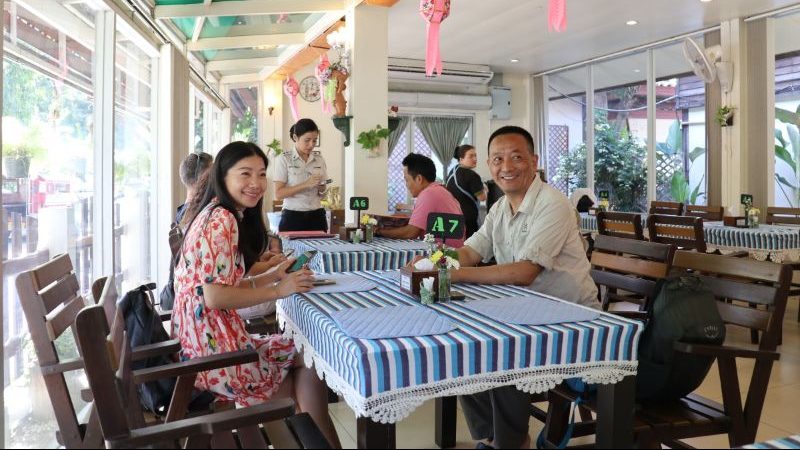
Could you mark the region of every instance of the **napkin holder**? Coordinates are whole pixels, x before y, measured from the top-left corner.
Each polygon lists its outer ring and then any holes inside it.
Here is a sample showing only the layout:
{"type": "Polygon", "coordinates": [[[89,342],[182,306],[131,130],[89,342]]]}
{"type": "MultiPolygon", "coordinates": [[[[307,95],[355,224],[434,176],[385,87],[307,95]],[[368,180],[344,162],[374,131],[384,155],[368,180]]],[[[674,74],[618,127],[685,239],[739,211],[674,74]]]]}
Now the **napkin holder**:
{"type": "Polygon", "coordinates": [[[339,232],[339,236],[341,240],[345,241],[352,242],[351,236],[352,232],[353,232],[359,228],[354,226],[349,225],[345,225],[340,227],[339,232]]]}
{"type": "Polygon", "coordinates": [[[420,296],[420,286],[423,279],[431,277],[434,278],[434,290],[438,289],[438,270],[428,271],[420,271],[408,266],[405,266],[400,269],[400,289],[406,293],[418,297],[420,296]]]}
{"type": "Polygon", "coordinates": [[[746,217],[742,216],[725,216],[723,219],[723,225],[727,226],[739,228],[748,228],[746,217]]]}

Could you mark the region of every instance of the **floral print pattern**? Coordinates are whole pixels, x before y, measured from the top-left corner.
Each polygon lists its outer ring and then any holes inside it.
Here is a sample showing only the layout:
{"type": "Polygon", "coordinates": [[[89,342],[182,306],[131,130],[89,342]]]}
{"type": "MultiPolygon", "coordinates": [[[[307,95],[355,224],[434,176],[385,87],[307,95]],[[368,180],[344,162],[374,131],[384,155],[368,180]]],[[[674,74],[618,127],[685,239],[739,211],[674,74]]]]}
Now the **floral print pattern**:
{"type": "Polygon", "coordinates": [[[251,336],[246,332],[244,322],[235,310],[211,309],[206,307],[203,295],[203,284],[220,284],[234,286],[240,282],[245,272],[243,256],[238,250],[238,221],[232,213],[213,202],[199,214],[186,234],[186,239],[181,251],[181,257],[175,268],[175,301],[172,318],[172,336],[180,340],[182,348],[181,356],[182,360],[247,349],[256,349],[260,357],[258,362],[200,373],[195,383],[196,388],[209,391],[222,398],[234,401],[243,406],[264,403],[275,393],[293,365],[295,354],[293,342],[278,335],[264,336],[251,336]]]}

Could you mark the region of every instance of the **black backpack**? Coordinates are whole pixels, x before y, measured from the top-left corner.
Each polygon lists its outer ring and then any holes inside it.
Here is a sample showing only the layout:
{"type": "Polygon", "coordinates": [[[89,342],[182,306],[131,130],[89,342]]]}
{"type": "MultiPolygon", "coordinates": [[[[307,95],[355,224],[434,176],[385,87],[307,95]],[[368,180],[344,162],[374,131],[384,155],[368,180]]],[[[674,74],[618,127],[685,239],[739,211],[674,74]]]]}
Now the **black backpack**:
{"type": "Polygon", "coordinates": [[[700,386],[714,362],[714,357],[680,353],[673,350],[674,343],[678,342],[707,345],[721,345],[725,340],[726,328],[717,308],[717,301],[712,291],[698,277],[685,275],[662,280],[656,290],[657,294],[648,309],[650,317],[639,343],[639,365],[637,379],[637,402],[660,402],[680,399],[700,386]]]}
{"type": "MultiPolygon", "coordinates": [[[[128,292],[118,303],[118,308],[121,312],[124,319],[129,342],[132,348],[144,345],[148,345],[166,341],[170,339],[152,302],[152,291],[156,286],[151,282],[128,292]]],[[[142,407],[158,415],[165,415],[174,391],[176,382],[176,378],[167,378],[136,385],[142,407]]],[[[175,362],[167,356],[162,355],[130,363],[133,370],[154,367],[175,362]]],[[[195,410],[205,409],[214,399],[213,394],[206,392],[195,391],[188,409],[195,410]]]]}
{"type": "Polygon", "coordinates": [[[169,234],[169,242],[171,253],[171,257],[169,275],[167,283],[163,288],[159,297],[159,304],[162,310],[167,311],[173,309],[174,303],[174,269],[180,256],[180,247],[183,240],[183,232],[179,224],[173,222],[169,234]]]}

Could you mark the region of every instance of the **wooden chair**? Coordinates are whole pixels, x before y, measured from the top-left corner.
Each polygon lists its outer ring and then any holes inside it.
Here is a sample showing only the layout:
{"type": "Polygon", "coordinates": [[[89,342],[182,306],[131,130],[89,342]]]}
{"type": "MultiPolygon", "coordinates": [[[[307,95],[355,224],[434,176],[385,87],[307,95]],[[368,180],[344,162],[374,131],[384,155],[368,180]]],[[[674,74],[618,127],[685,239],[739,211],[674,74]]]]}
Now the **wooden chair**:
{"type": "Polygon", "coordinates": [[[699,217],[707,221],[722,221],[724,216],[724,207],[720,206],[711,206],[689,205],[685,205],[685,209],[684,216],[699,217]]]}
{"type": "Polygon", "coordinates": [[[767,214],[766,223],[772,225],[789,225],[796,226],[800,225],[800,208],[791,208],[769,207],[767,209],[767,214]]]}
{"type": "MultiPolygon", "coordinates": [[[[78,413],[72,400],[65,377],[66,373],[83,369],[84,363],[82,357],[62,359],[56,350],[55,341],[73,327],[77,315],[88,302],[80,294],[80,287],[69,256],[62,254],[29,271],[21,273],[16,280],[16,286],[47,391],[51,401],[59,430],[55,435],[58,443],[68,448],[97,448],[102,446],[102,437],[99,426],[99,420],[90,398],[83,398],[89,403],[78,413]]],[[[98,295],[105,295],[113,299],[115,304],[116,296],[113,279],[96,281],[98,295]]]]}
{"type": "MultiPolygon", "coordinates": [[[[800,209],[796,208],[787,208],[769,207],[767,210],[767,216],[766,223],[772,225],[788,225],[795,226],[800,225],[800,209]]],[[[792,284],[789,295],[792,296],[800,296],[800,261],[794,261],[792,266],[796,274],[795,279],[792,284]]],[[[798,313],[797,321],[800,322],[800,310],[799,308],[798,313]]]]}
{"type": "Polygon", "coordinates": [[[677,202],[670,202],[652,201],[650,205],[649,214],[672,215],[679,216],[683,214],[684,208],[684,204],[677,202]]]}
{"type": "Polygon", "coordinates": [[[273,212],[278,212],[282,211],[283,200],[273,200],[272,207],[273,205],[273,212]]]}
{"type": "Polygon", "coordinates": [[[704,254],[707,250],[703,228],[703,219],[696,217],[670,215],[650,214],[647,223],[650,241],[659,243],[675,245],[678,249],[689,250],[695,250],[704,254]]]}
{"type": "Polygon", "coordinates": [[[639,240],[645,240],[644,235],[641,215],[633,213],[610,212],[602,211],[597,213],[597,221],[598,231],[600,235],[639,240]]]}
{"type": "Polygon", "coordinates": [[[591,276],[601,292],[603,287],[607,289],[606,295],[601,295],[602,310],[608,311],[610,303],[622,301],[639,304],[639,311],[644,311],[650,298],[654,295],[657,281],[666,277],[670,270],[674,249],[671,245],[599,235],[595,242],[595,247],[591,260],[592,265],[591,276]],[[619,294],[622,290],[626,294],[619,294]]]}
{"type": "MultiPolygon", "coordinates": [[[[717,363],[723,400],[721,404],[693,393],[679,400],[657,404],[637,405],[633,429],[638,448],[660,448],[660,443],[673,448],[691,448],[680,440],[727,433],[731,448],[753,443],[758,429],[773,364],[781,355],[776,352],[791,278],[791,268],[787,265],[678,250],[674,257],[673,270],[700,276],[716,296],[718,309],[726,324],[762,330],[764,334],[758,349],[737,348],[728,345],[710,346],[676,343],[673,348],[675,352],[714,357],[717,363]],[[737,360],[754,360],[752,375],[743,400],[740,389],[737,360]],[[759,310],[726,302],[730,299],[763,305],[767,310],[759,310]]],[[[569,403],[574,400],[575,394],[560,386],[549,394],[550,406],[546,433],[548,443],[558,442],[568,419],[569,403]]],[[[593,422],[582,422],[577,425],[574,436],[592,434],[593,422]]],[[[598,405],[589,400],[587,406],[595,411],[598,405]]]]}
{"type": "Polygon", "coordinates": [[[185,439],[185,448],[235,448],[239,445],[244,448],[268,448],[259,425],[263,425],[274,448],[329,448],[328,444],[308,414],[295,415],[294,402],[290,399],[279,399],[252,407],[213,413],[186,419],[186,411],[194,382],[200,372],[258,361],[258,355],[253,349],[216,355],[134,371],[130,366],[134,360],[162,354],[167,343],[156,344],[133,351],[130,347],[121,312],[104,301],[97,305],[84,308],[76,318],[76,331],[78,342],[84,351],[85,371],[95,403],[104,440],[108,448],[158,446],[185,439]],[[164,423],[146,426],[135,385],[168,377],[178,377],[178,382],[164,423]]]}

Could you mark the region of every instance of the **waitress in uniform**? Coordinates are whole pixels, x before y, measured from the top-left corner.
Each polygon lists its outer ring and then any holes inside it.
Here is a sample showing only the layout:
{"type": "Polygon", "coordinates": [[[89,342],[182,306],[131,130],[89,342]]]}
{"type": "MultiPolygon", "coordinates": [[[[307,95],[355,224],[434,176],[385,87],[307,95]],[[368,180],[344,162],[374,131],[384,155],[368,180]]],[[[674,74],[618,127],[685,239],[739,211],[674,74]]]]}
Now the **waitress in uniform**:
{"type": "Polygon", "coordinates": [[[276,166],[274,182],[276,199],[283,201],[282,213],[279,231],[328,231],[326,214],[320,202],[327,189],[327,169],[325,161],[319,151],[314,150],[319,137],[319,129],[313,120],[305,118],[298,121],[290,130],[291,139],[294,143],[294,148],[281,154],[276,160],[276,166]]]}
{"type": "Polygon", "coordinates": [[[451,172],[447,178],[446,187],[459,203],[465,220],[465,238],[472,236],[479,228],[478,220],[479,216],[480,202],[486,200],[486,192],[481,178],[474,170],[477,165],[477,154],[475,148],[471,145],[461,145],[454,150],[454,157],[459,163],[451,172]]]}

